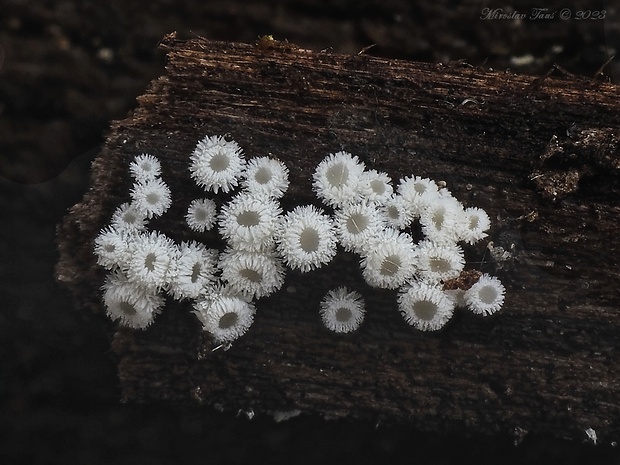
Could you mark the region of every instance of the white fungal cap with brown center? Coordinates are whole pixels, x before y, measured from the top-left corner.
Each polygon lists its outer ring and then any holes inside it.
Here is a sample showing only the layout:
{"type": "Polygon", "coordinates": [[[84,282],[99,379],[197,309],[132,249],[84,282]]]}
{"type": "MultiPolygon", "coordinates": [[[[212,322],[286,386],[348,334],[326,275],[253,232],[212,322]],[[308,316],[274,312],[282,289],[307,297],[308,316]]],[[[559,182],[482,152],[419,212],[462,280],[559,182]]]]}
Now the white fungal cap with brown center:
{"type": "Polygon", "coordinates": [[[190,174],[198,186],[208,191],[210,190],[217,194],[220,190],[225,193],[237,186],[246,164],[241,147],[234,141],[226,141],[222,136],[205,136],[197,145],[190,157],[190,174]]]}
{"type": "Polygon", "coordinates": [[[158,159],[150,154],[143,153],[143,154],[136,156],[129,166],[130,171],[135,180],[139,182],[142,182],[156,178],[161,174],[161,165],[158,159]]]}
{"type": "Polygon", "coordinates": [[[329,291],[322,301],[320,313],[323,322],[328,329],[338,333],[347,333],[356,330],[363,321],[365,313],[364,302],[361,295],[357,292],[351,291],[345,287],[342,287],[329,291]]]}
{"type": "Polygon", "coordinates": [[[108,276],[102,288],[104,292],[103,299],[108,317],[113,320],[120,320],[121,325],[137,329],[144,329],[150,325],[163,306],[164,298],[134,283],[128,281],[126,277],[120,272],[115,272],[108,276]]]}
{"type": "Polygon", "coordinates": [[[235,249],[250,251],[261,251],[273,245],[275,232],[280,220],[281,208],[275,200],[266,198],[256,198],[249,193],[243,192],[235,197],[227,204],[222,207],[219,218],[219,231],[222,236],[235,249]]]}
{"type": "Polygon", "coordinates": [[[298,206],[284,217],[277,240],[277,249],[287,266],[293,269],[297,269],[303,272],[307,272],[319,267],[331,261],[336,253],[336,236],[331,218],[315,207],[308,204],[308,206],[298,206]]]}
{"type": "Polygon", "coordinates": [[[207,289],[215,279],[215,275],[218,254],[216,250],[208,249],[204,244],[192,241],[188,243],[184,242],[180,245],[178,253],[173,262],[170,274],[170,292],[176,299],[189,298],[197,298],[206,293],[207,289]]]}
{"type": "Polygon", "coordinates": [[[94,240],[94,252],[97,257],[97,263],[107,269],[112,270],[124,266],[130,257],[127,244],[129,240],[130,233],[110,227],[105,227],[94,240]]]}
{"type": "Polygon", "coordinates": [[[287,167],[281,161],[266,157],[252,158],[248,161],[245,173],[245,178],[242,184],[247,191],[259,196],[263,196],[275,198],[281,198],[288,188],[289,183],[288,176],[289,172],[287,167]]]}
{"type": "Polygon", "coordinates": [[[167,211],[171,204],[171,200],[170,191],[167,185],[159,178],[155,178],[140,182],[136,182],[131,189],[132,205],[142,214],[149,218],[160,216],[167,211]]]}
{"type": "Polygon", "coordinates": [[[206,199],[195,199],[190,204],[185,218],[188,225],[191,229],[197,232],[202,232],[211,230],[215,223],[217,211],[215,202],[213,200],[204,198],[206,199]]]}
{"type": "Polygon", "coordinates": [[[462,249],[458,246],[454,244],[437,244],[431,241],[426,240],[421,242],[415,250],[417,267],[419,276],[426,281],[436,283],[458,277],[460,273],[464,268],[465,262],[462,249]]]}
{"type": "Polygon", "coordinates": [[[365,167],[363,163],[357,157],[345,152],[338,152],[328,156],[320,162],[313,174],[313,188],[319,198],[323,200],[325,204],[336,207],[359,201],[362,194],[360,191],[360,180],[365,167]]]}
{"type": "Polygon", "coordinates": [[[369,250],[363,257],[361,263],[363,276],[367,283],[374,287],[389,289],[395,289],[401,286],[413,276],[415,260],[414,247],[412,239],[408,234],[399,232],[391,228],[387,228],[380,233],[370,245],[369,250]]]}
{"type": "Polygon", "coordinates": [[[384,227],[382,219],[374,205],[363,203],[345,205],[335,211],[335,228],[339,242],[348,251],[352,251],[361,254],[366,253],[374,240],[376,236],[380,234],[384,227]]]}
{"type": "Polygon", "coordinates": [[[380,205],[384,204],[393,194],[393,189],[390,177],[385,173],[374,170],[363,171],[360,177],[359,189],[363,197],[366,201],[380,205]]]}
{"type": "Polygon", "coordinates": [[[280,289],[284,281],[284,268],[280,260],[271,252],[254,253],[229,249],[221,254],[218,266],[222,271],[222,280],[226,281],[232,291],[239,293],[250,299],[257,299],[271,294],[280,289]]]}
{"type": "Polygon", "coordinates": [[[464,297],[467,306],[472,312],[486,316],[490,315],[500,310],[504,302],[505,288],[499,279],[484,273],[473,286],[465,292],[464,297]]]}
{"type": "Polygon", "coordinates": [[[177,249],[172,240],[167,237],[163,234],[154,231],[150,233],[143,233],[135,236],[129,244],[129,248],[130,256],[124,269],[130,281],[145,287],[153,289],[160,289],[166,286],[169,281],[169,273],[171,264],[177,253],[177,249]]]}
{"type": "Polygon", "coordinates": [[[443,327],[453,315],[454,307],[454,300],[450,298],[439,288],[424,282],[414,282],[400,290],[398,297],[399,310],[407,323],[423,331],[434,331],[443,327]]]}
{"type": "Polygon", "coordinates": [[[220,294],[198,301],[194,306],[195,310],[194,312],[203,325],[203,329],[213,335],[216,342],[221,343],[232,342],[245,334],[253,322],[256,310],[253,304],[233,295],[224,295],[220,294]]]}
{"type": "Polygon", "coordinates": [[[464,223],[459,233],[461,239],[470,244],[474,244],[487,236],[486,232],[490,227],[491,223],[488,214],[482,209],[474,207],[471,207],[464,210],[464,223]]]}
{"type": "Polygon", "coordinates": [[[128,203],[124,203],[116,209],[112,217],[111,226],[119,231],[136,232],[144,231],[147,220],[146,215],[138,210],[134,204],[128,203]]]}

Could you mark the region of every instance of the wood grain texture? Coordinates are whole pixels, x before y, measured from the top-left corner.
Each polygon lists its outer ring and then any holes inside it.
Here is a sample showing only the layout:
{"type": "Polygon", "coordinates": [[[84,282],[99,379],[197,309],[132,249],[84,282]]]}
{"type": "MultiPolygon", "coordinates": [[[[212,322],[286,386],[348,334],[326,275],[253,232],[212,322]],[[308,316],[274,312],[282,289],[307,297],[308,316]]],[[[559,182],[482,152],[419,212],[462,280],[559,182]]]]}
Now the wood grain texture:
{"type": "Polygon", "coordinates": [[[58,228],[60,256],[56,277],[71,289],[79,306],[102,312],[99,288],[105,274],[92,255],[92,241],[117,206],[129,200],[128,162],[144,151],[159,157],[174,199],[172,209],[149,225],[178,241],[196,239],[222,248],[215,234],[197,235],[184,226],[183,216],[190,201],[204,194],[189,178],[188,158],[198,140],[207,134],[228,134],[240,144],[248,157],[273,154],[290,168],[291,187],[283,202],[284,209],[316,201],[311,191],[311,173],[324,155],[344,149],[360,157],[369,167],[388,172],[395,180],[412,173],[442,181],[464,205],[484,208],[493,220],[488,240],[465,249],[468,266],[499,276],[508,290],[503,311],[487,319],[460,311],[442,331],[430,334],[415,331],[404,323],[396,308],[396,292],[371,289],[362,280],[356,256],[341,251],[331,264],[307,275],[288,271],[284,290],[257,302],[258,313],[252,329],[228,350],[216,347],[190,312],[192,304],[169,301],[164,312],[146,332],[119,329],[114,338],[124,401],[141,402],[207,403],[229,411],[313,413],[328,418],[348,417],[388,422],[407,422],[427,431],[511,432],[519,436],[531,431],[582,438],[586,428],[596,429],[599,439],[616,440],[620,437],[620,377],[617,371],[620,322],[620,154],[619,150],[620,94],[613,84],[562,76],[536,78],[455,65],[417,63],[306,51],[289,44],[264,40],[251,46],[202,40],[181,41],[170,35],[161,44],[168,54],[167,71],[138,100],[138,108],[124,120],[113,123],[103,151],[93,165],[91,189],[58,228]],[[321,325],[317,307],[326,290],[344,284],[364,294],[368,318],[356,334],[335,336],[321,325]]]}

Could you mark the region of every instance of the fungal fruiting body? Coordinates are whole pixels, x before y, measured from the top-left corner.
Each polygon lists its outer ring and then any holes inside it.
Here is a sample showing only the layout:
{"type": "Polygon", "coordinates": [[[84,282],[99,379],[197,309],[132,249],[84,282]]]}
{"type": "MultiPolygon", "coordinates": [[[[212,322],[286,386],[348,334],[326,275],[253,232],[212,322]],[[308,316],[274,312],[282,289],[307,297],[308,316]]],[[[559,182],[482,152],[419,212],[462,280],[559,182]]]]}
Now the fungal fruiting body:
{"type": "Polygon", "coordinates": [[[147,220],[147,215],[139,211],[135,204],[129,203],[124,203],[116,209],[112,217],[111,223],[111,227],[119,231],[129,232],[133,231],[134,232],[145,231],[147,220]]]}
{"type": "Polygon", "coordinates": [[[289,183],[288,176],[288,168],[281,161],[265,157],[256,158],[250,159],[247,164],[244,181],[242,183],[243,188],[254,195],[267,197],[278,198],[282,197],[288,188],[289,183]]]}
{"type": "Polygon", "coordinates": [[[368,252],[368,247],[376,237],[384,228],[384,224],[380,215],[374,205],[367,203],[359,203],[346,205],[335,211],[335,229],[338,240],[345,250],[360,253],[368,252]]]}
{"type": "Polygon", "coordinates": [[[213,191],[216,195],[220,190],[225,193],[237,186],[244,171],[246,162],[240,146],[234,141],[229,141],[219,136],[207,136],[199,142],[190,157],[190,172],[197,185],[208,191],[213,191]]]}
{"type": "Polygon", "coordinates": [[[413,277],[415,261],[414,246],[410,235],[391,229],[386,229],[372,241],[367,253],[363,257],[361,263],[363,276],[368,284],[374,287],[389,289],[395,289],[403,285],[413,277]]]}
{"type": "Polygon", "coordinates": [[[233,341],[246,333],[253,322],[256,310],[253,304],[239,297],[226,295],[217,295],[198,301],[195,305],[195,314],[203,325],[204,330],[210,332],[218,343],[228,343],[233,341]]]}
{"type": "Polygon", "coordinates": [[[103,287],[103,298],[106,308],[107,315],[113,320],[119,320],[125,326],[137,329],[144,329],[149,326],[153,322],[156,315],[160,312],[164,302],[163,297],[138,285],[127,280],[125,276],[120,272],[116,272],[108,276],[103,287]]]}
{"type": "Polygon", "coordinates": [[[445,295],[443,291],[438,287],[422,282],[415,282],[402,288],[398,297],[398,303],[400,311],[407,323],[414,326],[418,329],[424,331],[434,331],[442,328],[452,316],[454,308],[454,301],[445,295]]]}
{"type": "Polygon", "coordinates": [[[277,249],[288,267],[305,272],[311,271],[331,261],[336,254],[336,241],[332,219],[313,206],[297,206],[283,218],[277,240],[277,249]]]}
{"type": "Polygon", "coordinates": [[[381,204],[385,203],[393,194],[393,189],[390,177],[385,173],[374,170],[364,171],[360,176],[359,183],[359,189],[363,198],[370,202],[370,203],[381,204]]]}
{"type": "Polygon", "coordinates": [[[167,211],[171,204],[171,200],[170,191],[167,185],[161,179],[155,178],[141,182],[137,182],[131,190],[132,204],[138,211],[139,213],[144,215],[148,218],[156,217],[160,216],[167,211]]]}
{"type": "Polygon", "coordinates": [[[189,227],[196,232],[203,232],[212,229],[216,221],[217,209],[215,202],[210,199],[195,199],[190,204],[185,219],[189,227]]]}
{"type": "Polygon", "coordinates": [[[320,312],[322,320],[326,327],[332,331],[339,333],[346,333],[351,332],[357,329],[363,321],[365,313],[364,302],[360,293],[348,289],[344,287],[341,287],[336,289],[329,291],[323,299],[320,306],[321,308],[320,312]]]}
{"type": "MultiPolygon", "coordinates": [[[[269,157],[245,158],[238,143],[219,136],[207,136],[200,140],[189,157],[189,175],[199,189],[215,194],[214,198],[195,198],[186,208],[183,233],[195,237],[179,243],[150,226],[173,205],[170,189],[162,178],[162,163],[150,154],[138,154],[128,166],[133,182],[129,195],[131,201],[121,204],[112,214],[110,223],[94,238],[94,250],[98,264],[110,272],[102,288],[107,315],[123,325],[137,329],[147,329],[164,305],[164,293],[173,299],[192,301],[195,315],[217,343],[230,343],[245,333],[254,321],[255,302],[281,289],[285,281],[287,269],[307,273],[330,263],[337,253],[338,247],[359,257],[362,277],[369,287],[396,290],[398,308],[406,322],[421,331],[433,331],[444,327],[457,307],[467,307],[474,313],[485,316],[497,312],[504,303],[505,288],[497,278],[484,274],[470,287],[455,288],[452,284],[467,273],[462,243],[474,244],[487,236],[491,221],[485,211],[475,207],[465,208],[442,184],[414,174],[399,180],[395,193],[389,174],[370,169],[358,157],[343,151],[330,154],[318,164],[312,176],[312,189],[325,209],[312,205],[297,205],[285,213],[279,203],[289,187],[289,170],[282,161],[269,157]],[[208,247],[199,238],[217,224],[217,230],[208,234],[210,238],[219,233],[218,249],[208,247]]],[[[361,293],[338,286],[326,295],[320,305],[320,318],[327,328],[337,333],[353,332],[364,319],[365,309],[361,293]]]]}
{"type": "Polygon", "coordinates": [[[236,249],[251,251],[263,251],[274,243],[274,237],[281,212],[281,208],[275,200],[267,198],[255,197],[248,193],[240,193],[231,201],[222,208],[219,218],[219,232],[224,239],[236,249]]]}
{"type": "Polygon", "coordinates": [[[446,281],[457,277],[464,268],[465,262],[462,249],[453,244],[439,244],[426,240],[420,243],[416,249],[416,260],[419,276],[429,282],[438,283],[446,281]]]}
{"type": "Polygon", "coordinates": [[[218,255],[216,251],[211,249],[207,249],[205,245],[192,240],[190,243],[183,242],[180,246],[174,261],[169,285],[171,294],[177,299],[190,298],[195,299],[206,293],[211,283],[215,281],[215,269],[217,262],[218,255]]]}
{"type": "Polygon", "coordinates": [[[486,316],[497,312],[503,304],[505,291],[504,287],[498,278],[483,274],[475,284],[464,293],[464,299],[468,307],[472,312],[486,316]]]}
{"type": "Polygon", "coordinates": [[[355,202],[361,198],[361,177],[364,170],[365,166],[357,157],[342,151],[330,155],[320,162],[313,175],[313,186],[317,196],[330,206],[342,206],[348,203],[355,202]]]}
{"type": "Polygon", "coordinates": [[[143,182],[154,179],[160,176],[161,172],[161,164],[157,158],[149,154],[142,154],[136,157],[130,164],[129,167],[130,172],[136,181],[143,182]]]}
{"type": "Polygon", "coordinates": [[[284,281],[284,268],[280,260],[274,253],[268,252],[256,253],[230,249],[220,255],[219,267],[222,271],[222,279],[227,282],[232,290],[251,299],[257,299],[271,294],[280,289],[284,281]]]}

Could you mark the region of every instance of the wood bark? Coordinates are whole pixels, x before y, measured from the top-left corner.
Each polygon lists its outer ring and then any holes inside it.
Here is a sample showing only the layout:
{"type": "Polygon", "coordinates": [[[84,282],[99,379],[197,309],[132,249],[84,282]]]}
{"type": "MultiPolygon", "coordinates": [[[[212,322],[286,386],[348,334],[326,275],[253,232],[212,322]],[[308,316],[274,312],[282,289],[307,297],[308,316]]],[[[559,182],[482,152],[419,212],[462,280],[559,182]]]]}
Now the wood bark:
{"type": "MultiPolygon", "coordinates": [[[[113,123],[103,151],[93,164],[91,188],[82,201],[72,209],[58,229],[60,257],[56,277],[74,293],[78,307],[103,311],[99,289],[105,275],[92,254],[93,240],[118,205],[129,200],[131,181],[127,166],[134,156],[147,151],[160,159],[174,199],[172,209],[149,225],[178,241],[194,239],[222,248],[216,234],[193,234],[183,223],[188,202],[205,194],[190,179],[187,161],[197,141],[206,135],[229,135],[243,147],[247,157],[274,155],[290,168],[291,186],[283,202],[284,209],[317,201],[310,188],[313,168],[328,154],[346,149],[371,167],[389,173],[395,181],[411,173],[443,182],[460,202],[485,209],[493,220],[488,239],[465,249],[468,267],[498,276],[507,288],[503,310],[487,319],[460,310],[442,331],[424,334],[409,327],[396,310],[396,292],[373,289],[364,284],[355,255],[340,251],[332,264],[307,274],[288,271],[283,290],[257,302],[257,317],[250,331],[227,350],[214,344],[191,312],[191,303],[168,300],[164,311],[146,332],[119,328],[112,343],[118,358],[123,400],[133,402],[203,403],[227,410],[273,414],[278,418],[304,413],[387,422],[407,422],[427,431],[524,434],[541,431],[564,437],[585,438],[585,430],[593,428],[599,441],[618,440],[620,433],[620,377],[617,368],[620,322],[620,241],[617,236],[620,223],[620,104],[618,88],[610,84],[556,73],[537,78],[475,68],[465,64],[425,64],[302,50],[292,45],[264,39],[253,45],[213,42],[198,38],[186,42],[169,35],[161,44],[168,54],[166,74],[151,84],[131,116],[113,123]],[[342,336],[330,332],[319,322],[319,301],[329,289],[343,285],[359,290],[366,300],[367,318],[357,333],[342,336]]],[[[219,205],[229,197],[219,195],[219,205]]]]}

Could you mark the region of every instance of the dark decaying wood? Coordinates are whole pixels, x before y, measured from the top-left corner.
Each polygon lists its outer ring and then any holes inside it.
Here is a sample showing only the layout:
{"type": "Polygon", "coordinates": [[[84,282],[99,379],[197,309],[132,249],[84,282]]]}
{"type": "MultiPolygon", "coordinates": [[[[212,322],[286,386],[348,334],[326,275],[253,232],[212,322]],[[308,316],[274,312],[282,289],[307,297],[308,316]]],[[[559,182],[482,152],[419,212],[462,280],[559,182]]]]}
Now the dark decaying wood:
{"type": "Polygon", "coordinates": [[[165,310],[146,332],[119,329],[114,338],[124,401],[141,402],[205,403],[227,410],[274,414],[278,418],[299,413],[410,423],[426,431],[510,432],[520,435],[537,430],[580,439],[590,427],[601,441],[620,438],[620,381],[617,352],[620,341],[620,148],[620,92],[611,84],[564,76],[537,78],[471,68],[465,64],[428,64],[311,52],[265,39],[251,46],[201,40],[179,41],[172,34],[161,43],[168,54],[167,72],[138,100],[137,110],[123,121],[114,122],[103,151],[93,165],[91,188],[58,229],[60,256],[56,277],[73,291],[79,307],[102,311],[100,288],[105,274],[92,257],[93,239],[118,205],[129,200],[130,178],[127,167],[134,155],[147,151],[160,159],[173,196],[173,208],[150,225],[178,241],[196,239],[221,248],[215,234],[197,235],[184,226],[183,216],[190,201],[205,194],[189,178],[188,156],[203,135],[228,134],[242,146],[248,158],[270,154],[283,160],[290,169],[291,186],[283,203],[285,210],[314,201],[310,179],[315,166],[328,154],[344,149],[358,156],[370,167],[388,172],[395,180],[412,173],[443,182],[464,205],[484,208],[494,221],[487,241],[465,248],[469,267],[498,276],[508,289],[503,311],[486,319],[461,310],[439,333],[421,333],[406,325],[396,309],[396,292],[371,289],[363,283],[355,255],[340,252],[332,264],[307,275],[288,271],[284,289],[257,303],[258,313],[252,329],[228,350],[217,348],[191,313],[191,304],[169,300],[165,310]],[[369,313],[359,332],[338,336],[323,328],[318,314],[319,302],[327,290],[344,284],[363,293],[369,313]]]}

